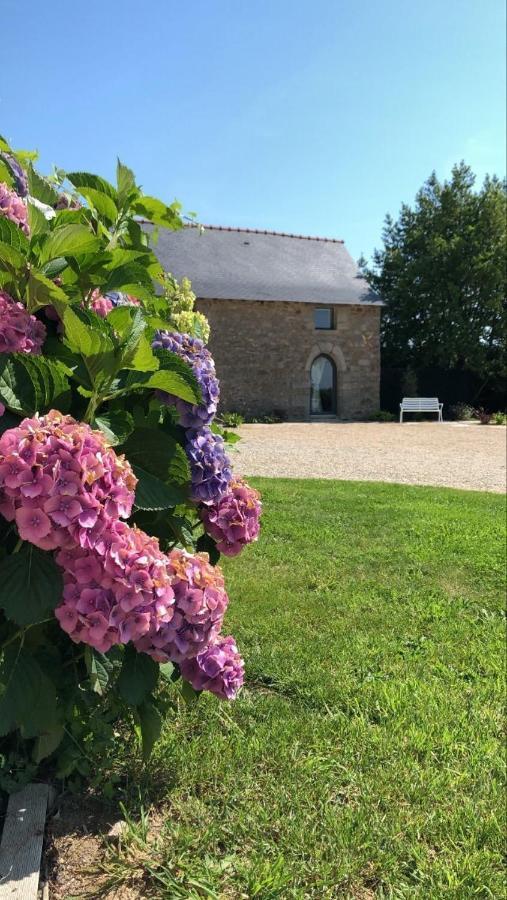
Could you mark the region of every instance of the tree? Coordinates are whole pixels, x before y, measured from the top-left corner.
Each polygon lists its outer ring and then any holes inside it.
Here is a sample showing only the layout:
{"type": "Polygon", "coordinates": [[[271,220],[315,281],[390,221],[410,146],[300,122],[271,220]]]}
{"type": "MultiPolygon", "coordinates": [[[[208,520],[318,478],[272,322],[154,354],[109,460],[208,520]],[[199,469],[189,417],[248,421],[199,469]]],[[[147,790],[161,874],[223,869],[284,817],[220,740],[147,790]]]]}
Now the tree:
{"type": "Polygon", "coordinates": [[[479,192],[474,190],[475,176],[465,162],[453,167],[451,179],[441,183],[433,172],[416,196],[414,208],[404,203],[396,222],[387,214],[382,236],[384,249],[374,251],[372,268],[368,268],[364,259],[360,261],[363,272],[374,289],[381,294],[386,303],[382,319],[381,337],[384,365],[400,369],[433,367],[468,370],[484,384],[501,374],[504,363],[505,321],[503,315],[505,300],[506,218],[507,183],[488,176],[479,192]]]}

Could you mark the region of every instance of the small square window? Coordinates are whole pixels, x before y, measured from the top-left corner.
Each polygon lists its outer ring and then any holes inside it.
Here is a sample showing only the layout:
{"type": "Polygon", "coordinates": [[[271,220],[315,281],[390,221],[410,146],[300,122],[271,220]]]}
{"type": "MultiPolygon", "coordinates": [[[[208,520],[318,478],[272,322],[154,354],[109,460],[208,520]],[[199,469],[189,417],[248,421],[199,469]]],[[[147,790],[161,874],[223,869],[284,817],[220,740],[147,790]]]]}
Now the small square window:
{"type": "Polygon", "coordinates": [[[329,330],[333,328],[333,317],[331,308],[318,308],[314,310],[314,325],[316,329],[320,329],[329,330]]]}

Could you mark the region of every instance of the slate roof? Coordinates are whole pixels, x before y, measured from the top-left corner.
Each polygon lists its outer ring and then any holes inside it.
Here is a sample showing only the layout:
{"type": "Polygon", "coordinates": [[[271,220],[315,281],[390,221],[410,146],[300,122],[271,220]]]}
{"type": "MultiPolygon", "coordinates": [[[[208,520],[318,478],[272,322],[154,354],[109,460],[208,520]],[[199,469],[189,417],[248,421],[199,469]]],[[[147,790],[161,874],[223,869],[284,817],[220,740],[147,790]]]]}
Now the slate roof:
{"type": "Polygon", "coordinates": [[[154,250],[165,270],[170,271],[178,280],[185,276],[191,279],[193,289],[198,298],[304,302],[331,305],[337,304],[382,305],[380,298],[372,292],[367,283],[359,274],[357,266],[342,241],[338,240],[247,229],[204,226],[203,232],[196,226],[190,225],[177,232],[161,229],[154,250]]]}

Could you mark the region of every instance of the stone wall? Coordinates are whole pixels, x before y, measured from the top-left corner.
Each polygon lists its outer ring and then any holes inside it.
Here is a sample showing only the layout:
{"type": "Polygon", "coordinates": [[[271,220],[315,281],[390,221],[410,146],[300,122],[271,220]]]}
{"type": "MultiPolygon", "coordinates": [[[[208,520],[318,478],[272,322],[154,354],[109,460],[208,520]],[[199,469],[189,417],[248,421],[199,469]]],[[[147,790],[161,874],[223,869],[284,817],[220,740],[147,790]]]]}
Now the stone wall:
{"type": "Polygon", "coordinates": [[[195,306],[208,317],[211,327],[210,349],[214,357],[221,384],[221,411],[236,411],[250,415],[268,415],[278,411],[291,420],[307,420],[309,416],[310,390],[310,367],[315,357],[323,353],[331,357],[336,363],[338,417],[345,419],[362,419],[379,409],[380,352],[379,347],[380,306],[361,307],[352,305],[334,306],[334,330],[316,330],[313,321],[314,304],[267,301],[221,300],[199,300],[195,306]]]}

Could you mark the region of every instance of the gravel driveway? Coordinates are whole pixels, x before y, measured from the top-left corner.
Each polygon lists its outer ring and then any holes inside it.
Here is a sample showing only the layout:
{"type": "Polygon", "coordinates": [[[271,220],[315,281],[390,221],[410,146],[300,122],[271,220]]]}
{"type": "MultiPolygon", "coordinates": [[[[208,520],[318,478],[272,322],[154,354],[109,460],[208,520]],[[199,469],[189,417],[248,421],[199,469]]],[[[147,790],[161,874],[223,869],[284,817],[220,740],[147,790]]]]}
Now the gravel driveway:
{"type": "Polygon", "coordinates": [[[504,492],[506,487],[506,427],[458,423],[407,423],[402,425],[391,423],[286,423],[278,425],[243,425],[239,430],[242,440],[236,445],[237,451],[234,455],[234,468],[245,476],[254,475],[302,478],[311,477],[350,480],[365,480],[454,487],[473,490],[504,492]]]}

